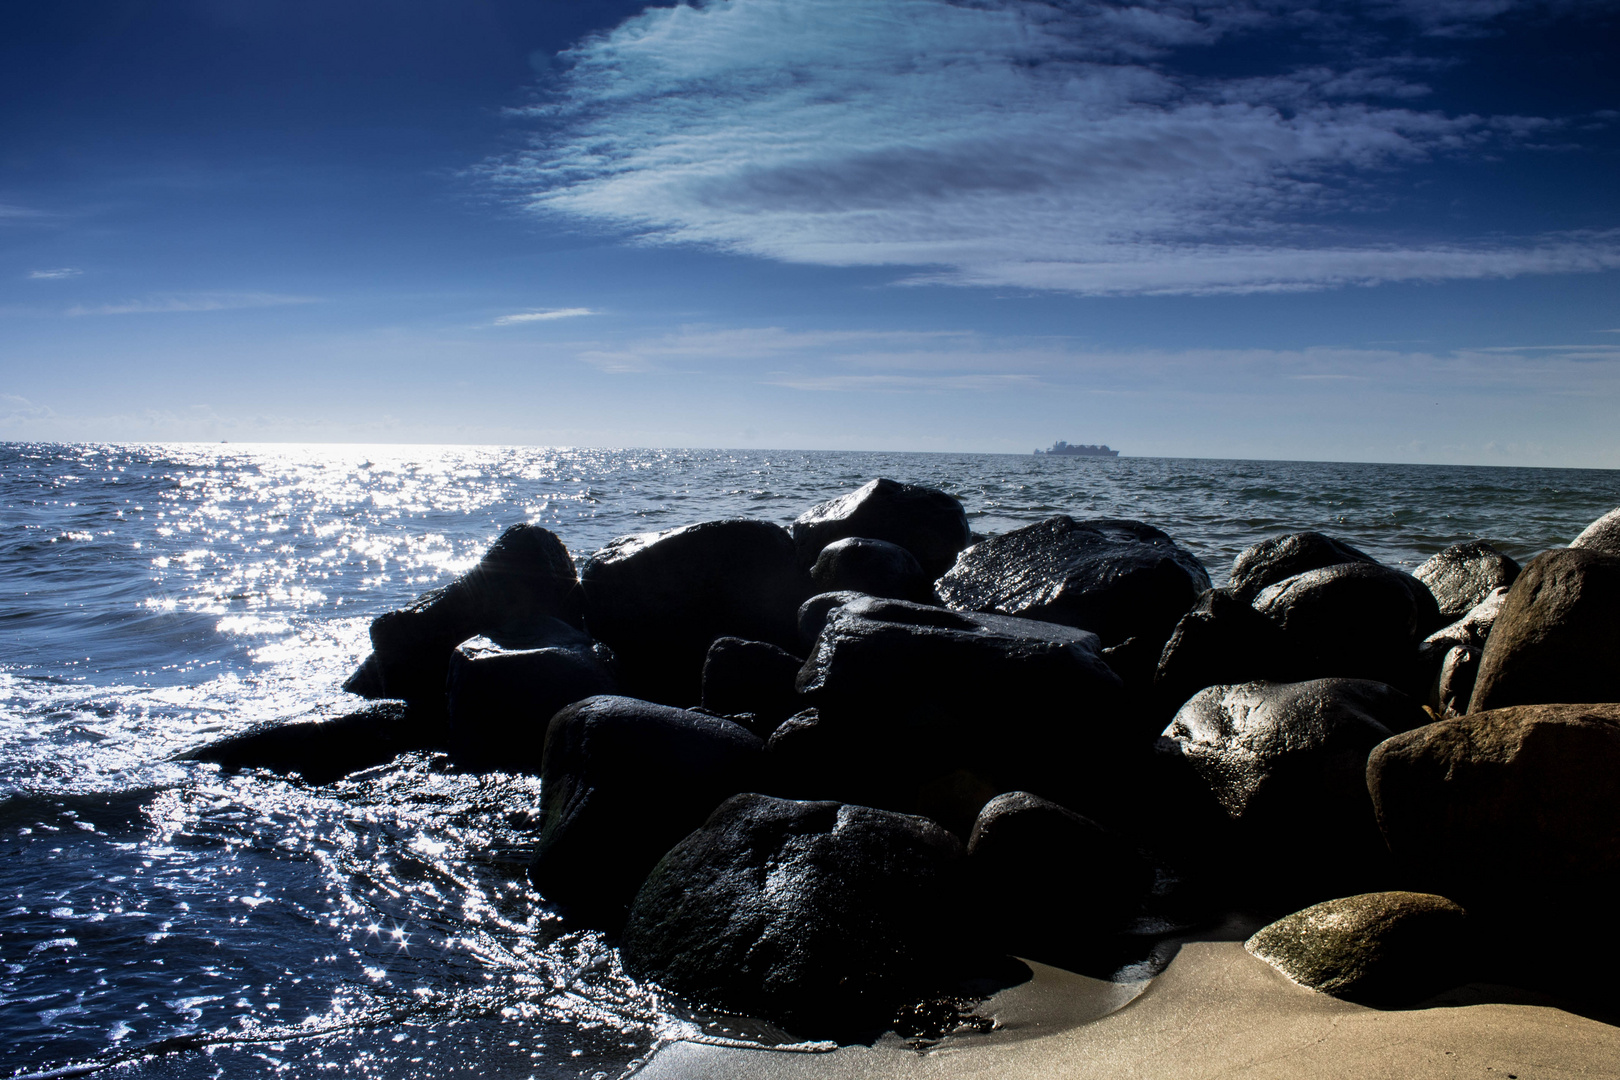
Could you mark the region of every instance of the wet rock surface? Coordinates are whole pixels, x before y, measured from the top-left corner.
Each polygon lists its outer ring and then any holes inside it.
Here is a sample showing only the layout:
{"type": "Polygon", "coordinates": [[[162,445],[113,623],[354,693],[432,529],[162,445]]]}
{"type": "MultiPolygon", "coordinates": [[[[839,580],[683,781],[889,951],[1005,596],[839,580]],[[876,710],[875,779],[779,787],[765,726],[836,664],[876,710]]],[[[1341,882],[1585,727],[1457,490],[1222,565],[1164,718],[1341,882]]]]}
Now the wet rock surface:
{"type": "Polygon", "coordinates": [[[380,701],[358,710],[328,719],[270,722],[178,755],[175,759],[215,763],[225,770],[260,769],[283,774],[300,774],[308,783],[326,784],[361,770],[389,762],[401,753],[434,747],[442,734],[434,716],[426,723],[403,701],[380,701]]]}
{"type": "Polygon", "coordinates": [[[1355,1002],[1387,1008],[1413,1005],[1465,979],[1464,961],[1468,922],[1464,909],[1446,898],[1431,894],[1395,891],[1357,895],[1322,902],[1273,922],[1250,937],[1244,947],[1300,985],[1355,1002]]]}
{"type": "Polygon", "coordinates": [[[1264,679],[1289,682],[1301,666],[1293,654],[1293,646],[1278,625],[1228,589],[1211,589],[1202,594],[1192,610],[1180,619],[1158,658],[1153,684],[1158,706],[1168,717],[1199,690],[1219,684],[1232,684],[1264,679]]]}
{"type": "Polygon", "coordinates": [[[1585,549],[1620,557],[1620,507],[1604,515],[1587,526],[1570,544],[1570,548],[1585,549]]]}
{"type": "Polygon", "coordinates": [[[848,537],[831,543],[823,547],[810,572],[813,585],[819,592],[856,591],[875,596],[926,603],[933,600],[932,576],[927,574],[911,552],[897,544],[863,537],[848,537]]]}
{"type": "Polygon", "coordinates": [[[1520,571],[1520,565],[1485,541],[1475,540],[1446,548],[1419,566],[1412,574],[1429,588],[1436,600],[1441,618],[1450,621],[1461,618],[1486,599],[1494,590],[1510,586],[1520,571]]]}
{"type": "Polygon", "coordinates": [[[1361,562],[1376,564],[1376,560],[1345,542],[1316,532],[1298,532],[1268,538],[1245,549],[1235,557],[1227,588],[1240,600],[1250,603],[1267,587],[1299,574],[1339,564],[1361,562]]]}
{"type": "Polygon", "coordinates": [[[804,660],[770,643],[748,641],[733,637],[721,637],[711,645],[704,664],[701,703],[705,710],[725,715],[749,714],[755,718],[757,731],[771,729],[803,707],[794,683],[804,660]]]}
{"type": "Polygon", "coordinates": [[[845,538],[860,537],[893,543],[913,554],[930,582],[946,571],[971,540],[965,509],[955,497],[939,490],[879,478],[844,496],[816,505],[799,517],[792,526],[792,534],[803,566],[813,566],[826,545],[845,538]]]}
{"type": "Polygon", "coordinates": [[[1300,573],[1269,586],[1254,599],[1254,607],[1282,631],[1304,675],[1372,679],[1420,692],[1426,682],[1418,666],[1418,644],[1440,622],[1436,602],[1425,586],[1410,575],[1369,562],[1349,562],[1300,573]]]}

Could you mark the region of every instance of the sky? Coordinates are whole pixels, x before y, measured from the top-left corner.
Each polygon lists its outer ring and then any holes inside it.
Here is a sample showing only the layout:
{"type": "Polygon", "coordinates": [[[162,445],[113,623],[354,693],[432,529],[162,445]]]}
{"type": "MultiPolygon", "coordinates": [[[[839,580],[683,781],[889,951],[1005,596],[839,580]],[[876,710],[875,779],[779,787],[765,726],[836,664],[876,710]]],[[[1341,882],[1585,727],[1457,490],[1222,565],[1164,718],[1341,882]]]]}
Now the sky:
{"type": "Polygon", "coordinates": [[[1059,440],[1107,443],[1128,455],[1620,467],[1620,0],[716,0],[660,6],[605,0],[63,0],[7,6],[0,16],[0,440],[403,442],[1022,452],[1059,440]]]}

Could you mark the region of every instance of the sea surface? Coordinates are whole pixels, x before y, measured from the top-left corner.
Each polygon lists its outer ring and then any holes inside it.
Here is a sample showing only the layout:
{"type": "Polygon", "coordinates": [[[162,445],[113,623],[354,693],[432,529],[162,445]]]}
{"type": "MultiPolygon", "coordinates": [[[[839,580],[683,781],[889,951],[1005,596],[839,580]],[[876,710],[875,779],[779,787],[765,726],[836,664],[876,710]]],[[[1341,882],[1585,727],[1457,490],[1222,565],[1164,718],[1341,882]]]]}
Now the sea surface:
{"type": "Polygon", "coordinates": [[[1219,584],[1239,549],[1275,532],[1320,529],[1409,570],[1445,545],[1482,536],[1520,560],[1569,539],[1620,501],[1620,471],[1129,458],[1109,460],[993,455],[389,446],[101,445],[0,444],[0,1074],[79,1075],[121,1065],[119,1075],[177,1077],[299,1076],[617,1078],[672,1038],[768,1037],[695,1016],[628,978],[600,934],[567,930],[524,880],[539,784],[526,776],[459,774],[420,754],[326,787],[166,760],[174,754],[261,721],[344,710],[339,684],[365,653],[368,621],[470,566],[504,526],[530,520],[554,530],[580,560],[615,536],[734,515],[788,523],[810,506],[880,475],[941,488],[961,498],[978,533],[993,534],[1053,515],[1139,518],[1164,529],[1202,558],[1219,584]]]}

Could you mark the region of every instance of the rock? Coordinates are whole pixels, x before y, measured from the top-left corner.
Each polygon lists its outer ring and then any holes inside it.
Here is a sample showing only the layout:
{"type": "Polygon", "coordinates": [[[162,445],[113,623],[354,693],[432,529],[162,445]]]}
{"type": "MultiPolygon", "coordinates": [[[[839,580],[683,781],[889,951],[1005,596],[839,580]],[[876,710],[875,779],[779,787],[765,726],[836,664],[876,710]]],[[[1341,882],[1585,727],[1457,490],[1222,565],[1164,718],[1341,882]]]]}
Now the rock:
{"type": "Polygon", "coordinates": [[[1440,617],[1448,622],[1460,619],[1481,603],[1496,589],[1510,586],[1521,570],[1518,563],[1482,539],[1447,547],[1414,570],[1413,576],[1428,586],[1438,605],[1440,617]]]}
{"type": "Polygon", "coordinates": [[[1482,652],[1478,647],[1457,644],[1448,650],[1442,660],[1431,696],[1431,706],[1439,716],[1459,716],[1465,714],[1477,679],[1482,652]]]}
{"type": "Polygon", "coordinates": [[[853,600],[863,598],[869,594],[852,591],[838,591],[815,594],[802,604],[797,614],[799,637],[802,648],[807,651],[811,648],[824,627],[828,616],[833,609],[853,600]]]}
{"type": "Polygon", "coordinates": [[[1507,587],[1497,587],[1476,606],[1454,622],[1430,635],[1419,647],[1419,663],[1423,669],[1432,673],[1428,705],[1440,714],[1460,715],[1466,712],[1478,671],[1485,643],[1509,592],[1507,587]]]}
{"type": "Polygon", "coordinates": [[[1211,582],[1198,559],[1159,530],[1137,521],[1102,519],[1083,521],[1060,515],[984,541],[963,552],[955,566],[936,583],[938,594],[948,607],[964,611],[991,612],[1075,626],[1096,633],[1107,647],[1135,637],[1161,644],[1211,582]]]}
{"type": "Polygon", "coordinates": [[[594,925],[614,927],[649,870],[673,843],[701,824],[721,800],[755,785],[761,763],[762,741],[731,721],[624,697],[598,696],[570,705],[553,716],[546,737],[541,776],[541,834],[529,876],[536,888],[574,919],[594,925]]]}
{"type": "Polygon", "coordinates": [[[890,542],[862,537],[847,537],[828,544],[821,550],[810,573],[814,588],[821,592],[856,591],[875,596],[925,603],[934,601],[932,582],[935,575],[926,575],[917,559],[905,548],[890,542]]]}
{"type": "Polygon", "coordinates": [[[723,803],[699,829],[675,845],[653,870],[635,898],[622,938],[626,968],[691,999],[724,1009],[769,1018],[804,1037],[883,1031],[899,1008],[946,985],[964,953],[958,879],[962,850],[956,837],[926,819],[833,802],[799,802],[743,793],[723,803]]]}
{"type": "Polygon", "coordinates": [[[813,566],[823,548],[835,541],[851,537],[871,538],[899,545],[914,555],[930,582],[949,569],[958,554],[969,542],[970,532],[965,512],[958,500],[943,491],[879,478],[848,494],[812,507],[795,521],[791,530],[803,566],[813,566]]]}
{"type": "Polygon", "coordinates": [[[1428,678],[1419,666],[1418,645],[1438,621],[1437,604],[1425,585],[1407,574],[1369,562],[1349,562],[1304,572],[1267,587],[1253,601],[1254,607],[1273,621],[1284,633],[1303,673],[1316,677],[1335,676],[1379,680],[1421,694],[1427,689],[1428,678]]]}
{"type": "Polygon", "coordinates": [[[1027,789],[1049,795],[1053,785],[1068,785],[1117,767],[1116,755],[1137,735],[1117,714],[1120,680],[1099,657],[1096,635],[1070,627],[1002,616],[964,613],[898,601],[863,597],[833,610],[797,680],[800,695],[820,712],[820,735],[835,751],[826,766],[866,797],[899,809],[913,808],[917,787],[964,767],[991,780],[998,790],[1027,789]]]}
{"type": "Polygon", "coordinates": [[[757,719],[756,732],[763,728],[767,732],[803,707],[794,684],[804,660],[768,643],[747,641],[733,637],[721,637],[711,645],[704,664],[702,683],[702,706],[706,710],[721,714],[753,714],[757,719]]]}
{"type": "Polygon", "coordinates": [[[1586,527],[1570,544],[1570,548],[1587,549],[1620,557],[1620,507],[1609,512],[1586,527]]]}
{"type": "Polygon", "coordinates": [[[591,696],[617,693],[611,651],[565,624],[557,623],[554,634],[529,639],[532,648],[504,649],[485,637],[462,643],[452,656],[447,685],[448,741],[452,760],[462,769],[539,772],[550,718],[561,708],[591,696]]]}
{"type": "Polygon", "coordinates": [[[1365,783],[1368,752],[1393,734],[1426,723],[1430,717],[1414,701],[1385,684],[1362,680],[1325,679],[1285,684],[1259,682],[1206,688],[1185,703],[1159,741],[1159,751],[1191,773],[1207,801],[1188,798],[1182,828],[1199,843],[1224,842],[1234,849],[1227,856],[1243,875],[1261,886],[1313,891],[1371,880],[1386,870],[1386,856],[1365,783]]]}
{"type": "Polygon", "coordinates": [[[1607,702],[1620,700],[1620,558],[1590,548],[1548,550],[1530,561],[1512,586],[1486,642],[1468,712],[1475,712],[1521,704],[1607,702]]]}
{"type": "Polygon", "coordinates": [[[1227,589],[1239,599],[1251,603],[1265,588],[1301,573],[1340,564],[1356,562],[1377,563],[1373,558],[1344,542],[1316,532],[1300,532],[1269,538],[1245,549],[1235,557],[1227,589]]]}
{"type": "Polygon", "coordinates": [[[578,583],[570,555],[557,537],[548,530],[522,522],[503,531],[474,568],[446,586],[421,595],[404,608],[379,615],[369,629],[374,652],[343,686],[348,691],[370,697],[393,697],[442,707],[450,655],[461,642],[482,634],[506,644],[532,633],[537,622],[555,619],[579,628],[582,624],[578,583]]]}
{"type": "Polygon", "coordinates": [[[987,802],[973,826],[967,848],[967,870],[975,909],[983,918],[994,941],[1011,953],[1035,959],[1066,960],[1093,948],[1127,919],[1153,882],[1152,868],[1130,845],[1092,821],[1053,802],[1025,792],[1009,792],[987,802]]]}
{"type": "Polygon", "coordinates": [[[1391,851],[1416,886],[1452,897],[1472,911],[1505,913],[1523,925],[1551,918],[1562,925],[1587,902],[1607,911],[1620,899],[1620,704],[1535,704],[1491,710],[1442,721],[1390,738],[1370,755],[1366,777],[1379,823],[1391,851]]]}
{"type": "Polygon", "coordinates": [[[1379,892],[1328,900],[1292,914],[1261,929],[1246,941],[1245,949],[1302,986],[1362,1004],[1383,1007],[1407,1007],[1465,980],[1463,962],[1468,920],[1463,908],[1442,896],[1410,892],[1379,892]]]}
{"type": "Polygon", "coordinates": [[[1153,680],[1155,695],[1166,719],[1198,691],[1213,685],[1241,683],[1259,679],[1291,682],[1300,666],[1292,654],[1290,643],[1278,626],[1244,600],[1225,589],[1211,589],[1202,594],[1192,610],[1181,618],[1160,654],[1153,680]]]}
{"type": "Polygon", "coordinates": [[[702,666],[711,643],[721,635],[771,643],[788,650],[797,648],[797,611],[810,592],[808,576],[798,564],[792,539],[782,527],[762,521],[727,520],[707,522],[657,533],[620,537],[590,557],[581,572],[589,632],[615,650],[625,691],[648,700],[687,706],[700,700],[702,666]]]}
{"type": "Polygon", "coordinates": [[[174,759],[216,763],[229,772],[251,767],[284,774],[300,773],[309,784],[327,784],[354,772],[390,762],[400,753],[433,747],[440,734],[436,724],[422,722],[402,701],[380,701],[360,710],[331,719],[267,723],[178,755],[174,759]]]}

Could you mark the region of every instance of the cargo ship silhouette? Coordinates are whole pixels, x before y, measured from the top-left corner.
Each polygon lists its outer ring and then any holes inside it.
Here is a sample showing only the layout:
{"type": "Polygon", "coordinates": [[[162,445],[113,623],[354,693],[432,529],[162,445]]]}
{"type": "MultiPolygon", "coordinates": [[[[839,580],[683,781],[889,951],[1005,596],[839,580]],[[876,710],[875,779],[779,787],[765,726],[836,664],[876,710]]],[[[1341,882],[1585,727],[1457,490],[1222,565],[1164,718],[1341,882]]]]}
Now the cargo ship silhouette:
{"type": "Polygon", "coordinates": [[[1034,454],[1041,455],[1078,456],[1115,458],[1119,456],[1119,451],[1111,449],[1105,445],[1075,445],[1062,441],[1058,441],[1050,448],[1046,450],[1035,449],[1034,454]]]}

